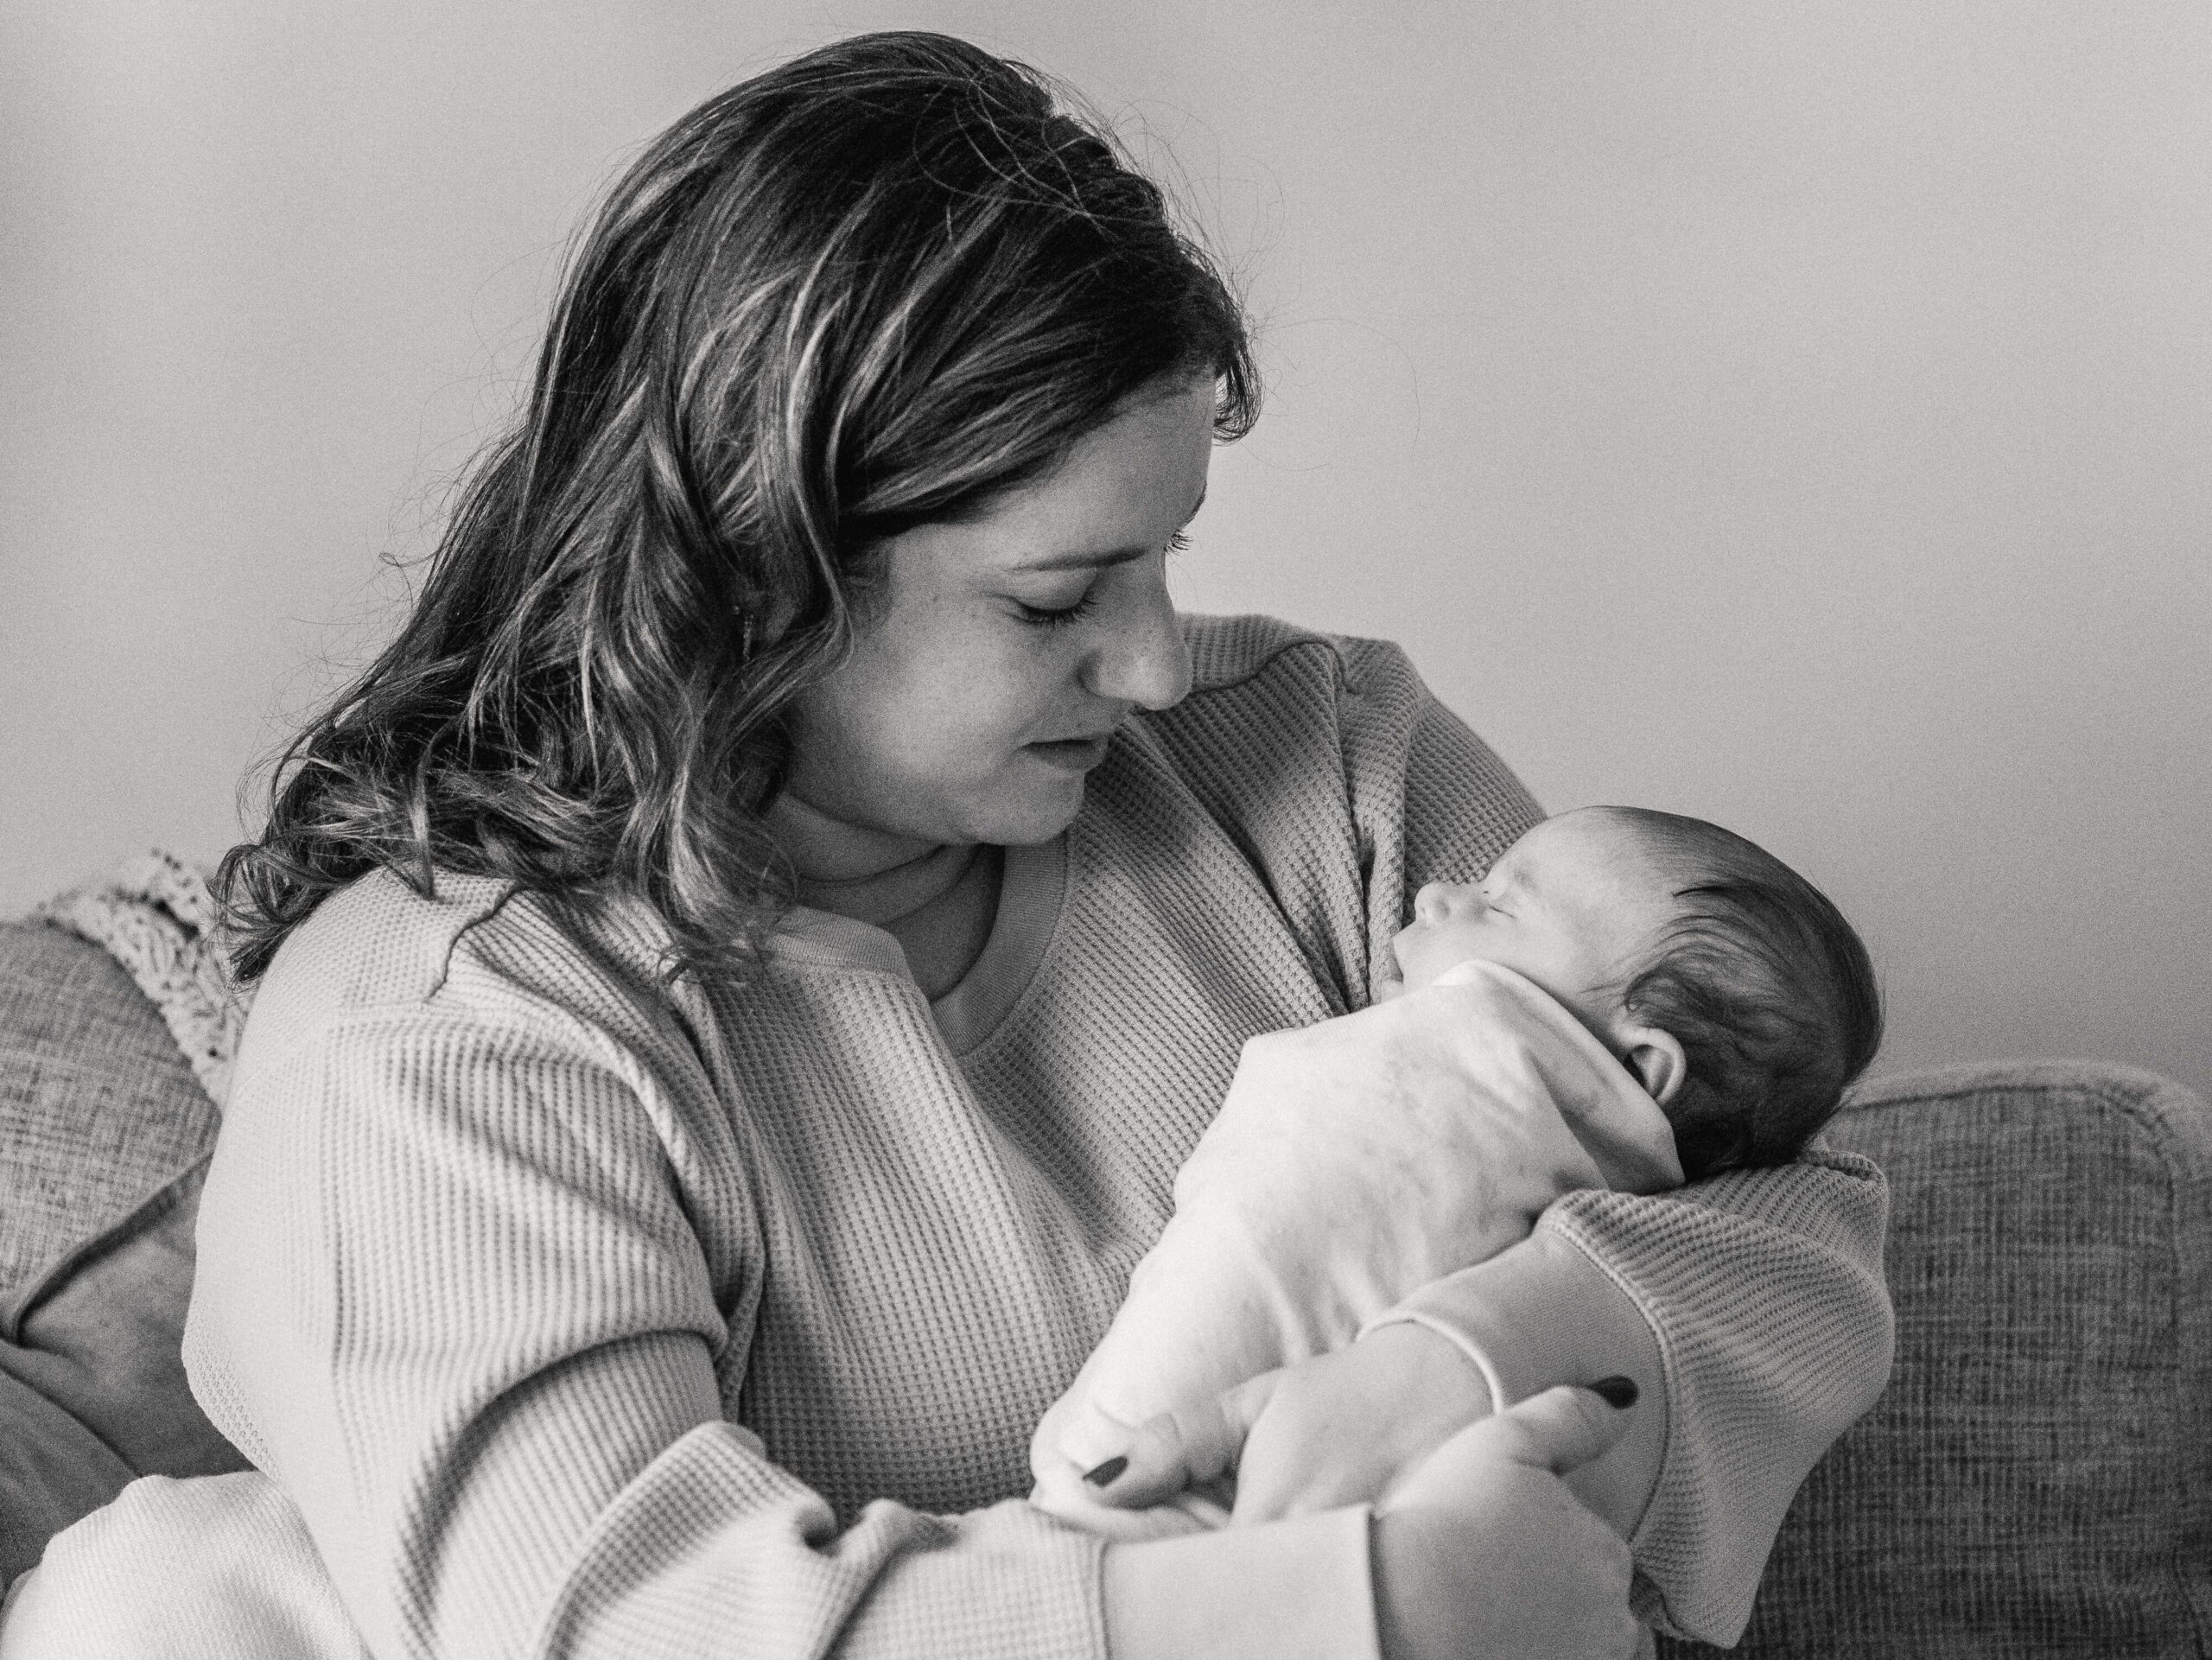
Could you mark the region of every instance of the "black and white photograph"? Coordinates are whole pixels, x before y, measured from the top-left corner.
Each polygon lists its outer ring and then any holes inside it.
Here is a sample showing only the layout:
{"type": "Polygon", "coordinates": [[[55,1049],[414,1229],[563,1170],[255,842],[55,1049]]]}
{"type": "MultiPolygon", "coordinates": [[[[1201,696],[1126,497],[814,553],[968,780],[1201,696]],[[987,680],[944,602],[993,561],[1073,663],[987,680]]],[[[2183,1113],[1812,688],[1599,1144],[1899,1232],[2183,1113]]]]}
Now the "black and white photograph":
{"type": "Polygon", "coordinates": [[[0,1660],[2212,1660],[2212,8],[2201,0],[1505,4],[1303,0],[0,0],[0,1660]]]}

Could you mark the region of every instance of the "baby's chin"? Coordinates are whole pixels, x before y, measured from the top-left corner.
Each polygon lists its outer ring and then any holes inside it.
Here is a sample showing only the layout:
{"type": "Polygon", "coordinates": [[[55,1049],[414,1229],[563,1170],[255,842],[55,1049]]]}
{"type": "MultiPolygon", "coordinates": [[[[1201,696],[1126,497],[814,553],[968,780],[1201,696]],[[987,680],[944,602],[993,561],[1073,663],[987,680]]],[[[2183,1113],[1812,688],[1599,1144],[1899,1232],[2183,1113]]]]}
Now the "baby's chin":
{"type": "Polygon", "coordinates": [[[1396,962],[1393,960],[1388,966],[1391,971],[1386,982],[1377,986],[1376,1001],[1382,1001],[1465,977],[1456,973],[1472,964],[1487,962],[1491,959],[1478,953],[1457,956],[1441,963],[1424,963],[1410,975],[1404,973],[1396,962]]]}
{"type": "MultiPolygon", "coordinates": [[[[1394,940],[1377,964],[1372,1001],[1378,1002],[1389,1001],[1412,991],[1423,990],[1451,976],[1453,971],[1471,963],[1490,960],[1480,951],[1442,954],[1445,960],[1421,960],[1409,973],[1399,955],[1394,940]]],[[[1427,951],[1421,955],[1432,959],[1440,954],[1427,951]]]]}
{"type": "Polygon", "coordinates": [[[1471,957],[1454,957],[1442,964],[1421,962],[1409,973],[1397,954],[1394,942],[1376,967],[1373,1002],[1386,1002],[1431,986],[1471,957]]]}

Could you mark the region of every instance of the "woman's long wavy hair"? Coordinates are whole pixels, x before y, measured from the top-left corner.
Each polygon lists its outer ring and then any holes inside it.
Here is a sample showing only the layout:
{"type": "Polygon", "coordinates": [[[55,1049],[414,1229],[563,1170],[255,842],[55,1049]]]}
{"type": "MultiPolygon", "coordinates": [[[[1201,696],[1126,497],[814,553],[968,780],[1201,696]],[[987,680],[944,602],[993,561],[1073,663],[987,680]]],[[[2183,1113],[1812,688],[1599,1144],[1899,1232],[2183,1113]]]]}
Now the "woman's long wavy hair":
{"type": "Polygon", "coordinates": [[[277,759],[264,830],[226,855],[220,873],[237,971],[251,980],[327,894],[385,868],[430,894],[438,871],[493,875],[569,897],[640,894],[666,919],[671,972],[742,972],[791,886],[760,816],[788,773],[785,714],[795,694],[836,665],[854,634],[874,549],[902,530],[963,513],[1045,470],[1141,387],[1174,373],[1215,377],[1218,436],[1240,436],[1256,415],[1257,384],[1239,307],[1212,264],[1176,224],[1160,192],[1033,71],[944,35],[900,32],[856,37],[810,54],[716,96],[664,132],[617,184],[569,262],[524,415],[475,464],[398,637],[277,759]]]}

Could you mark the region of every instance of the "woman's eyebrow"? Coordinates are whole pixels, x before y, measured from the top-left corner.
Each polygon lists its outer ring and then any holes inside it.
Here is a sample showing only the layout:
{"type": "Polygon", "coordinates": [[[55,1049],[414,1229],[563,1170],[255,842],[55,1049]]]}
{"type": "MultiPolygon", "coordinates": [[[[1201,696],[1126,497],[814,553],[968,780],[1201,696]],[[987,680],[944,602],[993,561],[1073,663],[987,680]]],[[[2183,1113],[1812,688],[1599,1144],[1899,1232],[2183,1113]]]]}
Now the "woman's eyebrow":
{"type": "Polygon", "coordinates": [[[1023,571],[1044,571],[1082,568],[1106,568],[1122,563],[1159,550],[1138,546],[1121,548],[1100,552],[1072,551],[1052,554],[1022,562],[1013,569],[1023,571]]]}
{"type": "MultiPolygon", "coordinates": [[[[1107,568],[1160,550],[1156,546],[1136,545],[1100,551],[1078,550],[1050,554],[1021,563],[1014,568],[1026,572],[1082,568],[1107,568]]],[[[1203,489],[1198,499],[1182,522],[1186,526],[1193,520],[1205,504],[1207,493],[1203,489]]]]}

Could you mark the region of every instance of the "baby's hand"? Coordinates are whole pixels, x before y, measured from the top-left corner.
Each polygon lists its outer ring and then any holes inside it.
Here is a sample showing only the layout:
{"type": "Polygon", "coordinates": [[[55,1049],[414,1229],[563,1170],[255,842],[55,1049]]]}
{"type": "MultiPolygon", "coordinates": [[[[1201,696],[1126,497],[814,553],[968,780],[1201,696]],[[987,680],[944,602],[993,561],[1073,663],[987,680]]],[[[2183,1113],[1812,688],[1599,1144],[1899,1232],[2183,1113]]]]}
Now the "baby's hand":
{"type": "Polygon", "coordinates": [[[1236,1523],[1259,1522],[1378,1499],[1401,1472],[1418,1466],[1438,1446],[1492,1408],[1484,1378],[1449,1341],[1415,1324],[1401,1322],[1382,1326],[1344,1350],[1267,1373],[1230,1390],[1202,1408],[1153,1419],[1135,1431],[1120,1469],[1110,1459],[1086,1478],[1106,1505],[1135,1508],[1159,1504],[1187,1489],[1224,1492],[1221,1485],[1233,1471],[1236,1523]]]}
{"type": "Polygon", "coordinates": [[[1190,1493],[1214,1501],[1225,1521],[1235,1491],[1234,1466],[1253,1423],[1284,1372],[1277,1369],[1194,1407],[1157,1415],[1130,1431],[1124,1450],[1087,1472],[1083,1479],[1101,1503],[1119,1509],[1141,1509],[1164,1504],[1190,1493]]]}

